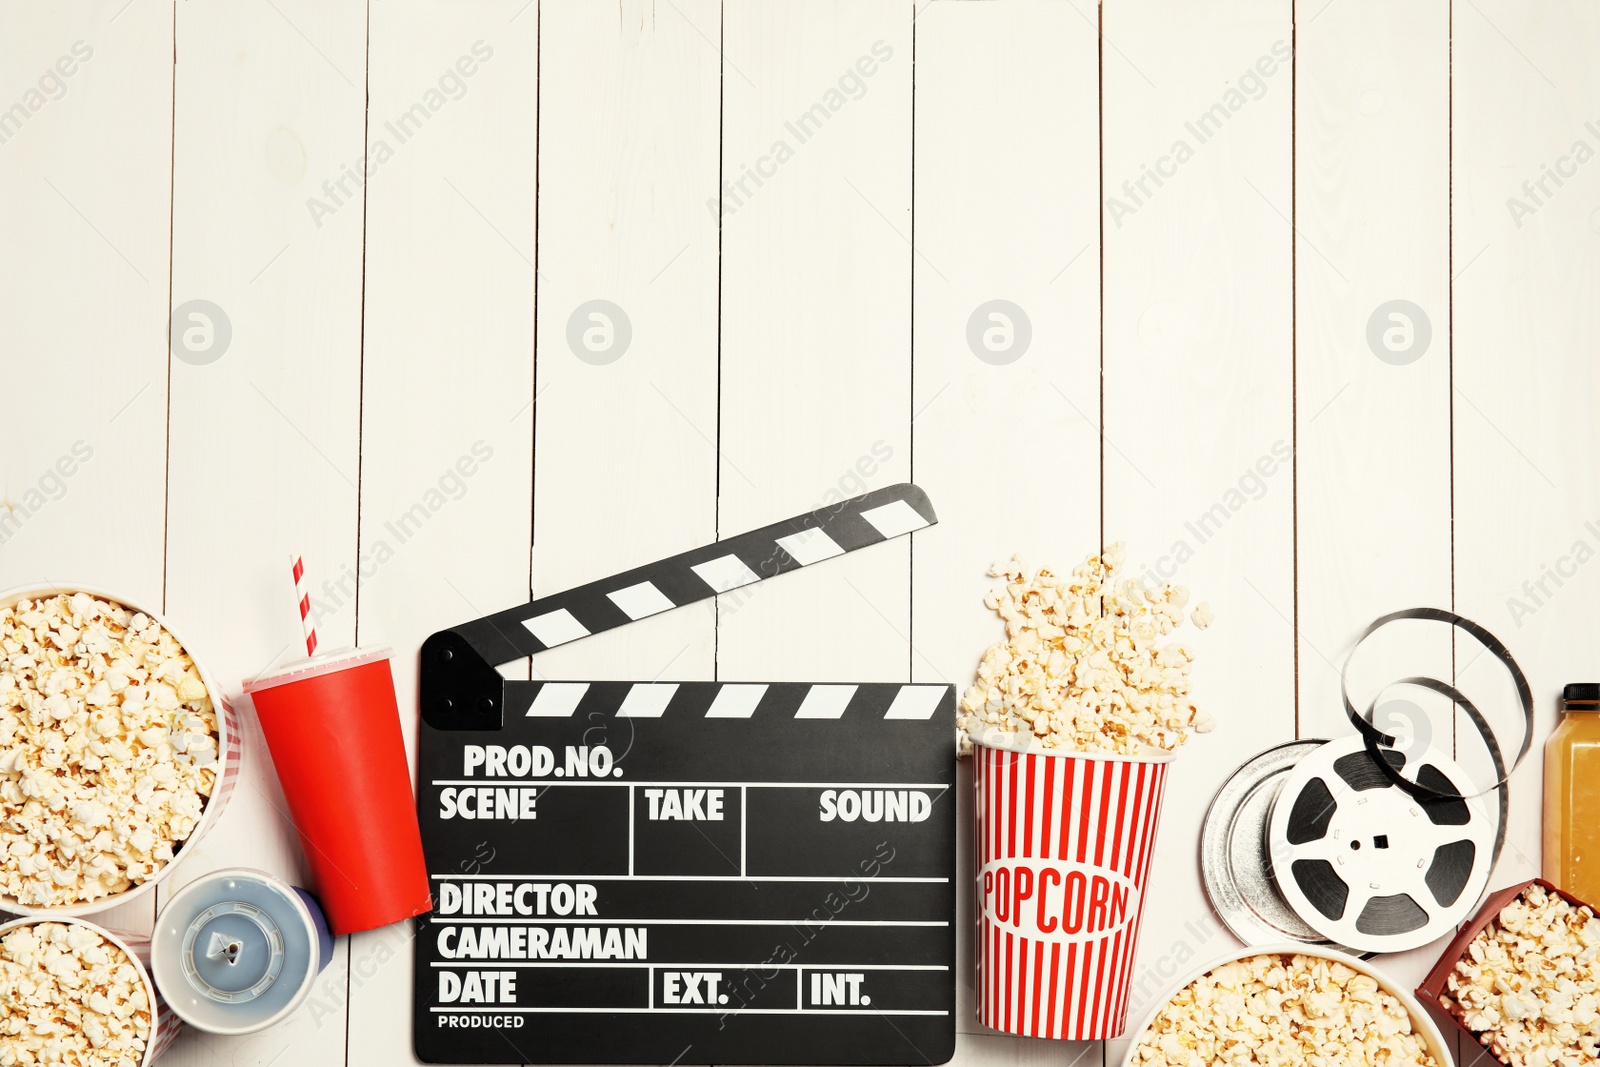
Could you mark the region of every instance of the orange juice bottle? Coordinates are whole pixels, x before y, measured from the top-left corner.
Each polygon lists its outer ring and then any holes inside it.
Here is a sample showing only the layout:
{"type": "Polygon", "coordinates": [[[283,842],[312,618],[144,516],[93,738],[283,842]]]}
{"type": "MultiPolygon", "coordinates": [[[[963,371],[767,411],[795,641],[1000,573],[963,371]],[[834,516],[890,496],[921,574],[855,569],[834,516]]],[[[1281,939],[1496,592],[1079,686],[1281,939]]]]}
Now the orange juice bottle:
{"type": "Polygon", "coordinates": [[[1545,745],[1544,758],[1543,877],[1586,903],[1600,904],[1600,683],[1573,683],[1563,688],[1561,721],[1545,745]]]}

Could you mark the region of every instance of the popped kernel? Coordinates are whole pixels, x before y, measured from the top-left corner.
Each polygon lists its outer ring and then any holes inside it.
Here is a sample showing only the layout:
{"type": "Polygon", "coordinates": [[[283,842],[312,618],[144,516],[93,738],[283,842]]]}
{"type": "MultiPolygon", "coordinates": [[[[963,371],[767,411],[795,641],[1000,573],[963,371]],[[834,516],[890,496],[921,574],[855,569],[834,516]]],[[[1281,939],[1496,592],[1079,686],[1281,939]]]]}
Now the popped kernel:
{"type": "Polygon", "coordinates": [[[142,1060],[154,1026],[149,995],[142,977],[121,948],[85,925],[41,922],[14,928],[0,938],[0,1064],[71,1064],[80,1067],[130,1067],[142,1060]]]}
{"type": "MultiPolygon", "coordinates": [[[[993,565],[990,574],[1003,580],[983,601],[1005,621],[1007,635],[984,653],[974,684],[963,694],[957,726],[959,752],[969,753],[973,736],[1002,746],[1022,744],[1045,750],[1131,754],[1150,749],[1173,750],[1189,740],[1190,732],[1207,733],[1215,723],[1190,700],[1191,647],[1165,639],[1183,624],[1189,590],[1171,583],[1151,587],[1115,579],[1126,555],[1121,542],[1080,564],[1068,578],[1033,569],[1018,557],[993,565]]],[[[1194,609],[1193,622],[1203,630],[1215,616],[1204,602],[1194,609]]]]}
{"type": "Polygon", "coordinates": [[[1340,962],[1312,956],[1264,954],[1222,964],[1176,993],[1151,1021],[1134,1052],[1133,1063],[1142,1067],[1190,1067],[1197,1064],[1372,1064],[1387,1067],[1438,1067],[1405,1004],[1370,977],[1340,962]]]}
{"type": "Polygon", "coordinates": [[[92,901],[126,891],[161,871],[191,832],[219,774],[217,714],[192,659],[173,636],[150,617],[80,591],[0,607],[0,891],[27,906],[56,906],[92,901]]]}
{"type": "Polygon", "coordinates": [[[1473,939],[1448,978],[1440,1005],[1463,1022],[1498,1059],[1512,1067],[1592,1067],[1600,1055],[1600,920],[1589,907],[1580,907],[1534,883],[1508,904],[1473,939]]]}

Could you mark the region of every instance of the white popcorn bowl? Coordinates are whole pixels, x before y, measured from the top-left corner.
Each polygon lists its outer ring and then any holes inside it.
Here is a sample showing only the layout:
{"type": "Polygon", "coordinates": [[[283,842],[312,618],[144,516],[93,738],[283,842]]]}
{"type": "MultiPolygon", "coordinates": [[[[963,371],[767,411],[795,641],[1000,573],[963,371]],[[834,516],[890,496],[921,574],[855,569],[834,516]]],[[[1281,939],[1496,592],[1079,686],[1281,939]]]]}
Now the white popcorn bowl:
{"type": "Polygon", "coordinates": [[[81,926],[94,932],[116,946],[134,966],[145,990],[151,1022],[144,1052],[139,1061],[139,1067],[148,1067],[172,1044],[182,1023],[161,998],[147,967],[149,948],[147,941],[138,940],[131,935],[114,933],[108,929],[82,919],[64,915],[52,914],[23,917],[0,924],[0,939],[14,929],[51,922],[81,926]]]}
{"type": "Polygon", "coordinates": [[[1336,961],[1373,978],[1381,990],[1395,997],[1410,1015],[1414,1032],[1419,1035],[1439,1067],[1450,1067],[1455,1062],[1436,1023],[1413,995],[1396,984],[1371,962],[1333,950],[1299,943],[1281,942],[1233,950],[1195,967],[1168,986],[1150,1009],[1130,1031],[1131,1040],[1121,1061],[1121,1067],[1134,1067],[1138,1048],[1158,1013],[1180,992],[1191,983],[1223,964],[1260,955],[1299,955],[1336,961]]]}
{"type": "Polygon", "coordinates": [[[165,880],[219,818],[234,785],[240,763],[240,733],[235,715],[212,675],[184,637],[163,614],[125,596],[90,585],[66,582],[13,588],[0,593],[0,609],[7,608],[24,599],[35,600],[79,592],[118,604],[131,612],[140,612],[155,620],[177,640],[194,663],[215,709],[218,726],[218,770],[211,795],[206,798],[198,821],[186,840],[174,843],[174,857],[150,878],[117,894],[75,904],[47,906],[24,903],[0,891],[0,913],[39,918],[51,918],[94,915],[131,902],[153,892],[156,886],[165,880]]]}

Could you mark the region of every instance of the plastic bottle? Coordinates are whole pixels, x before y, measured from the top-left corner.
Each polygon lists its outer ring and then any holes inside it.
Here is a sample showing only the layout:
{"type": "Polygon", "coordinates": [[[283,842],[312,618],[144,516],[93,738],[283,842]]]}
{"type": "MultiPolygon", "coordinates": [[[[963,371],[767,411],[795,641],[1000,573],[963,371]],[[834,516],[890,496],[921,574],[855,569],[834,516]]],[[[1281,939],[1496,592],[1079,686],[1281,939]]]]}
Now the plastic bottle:
{"type": "Polygon", "coordinates": [[[1564,686],[1561,709],[1563,718],[1545,745],[1544,778],[1543,877],[1588,904],[1600,904],[1600,683],[1575,683],[1564,686]]]}

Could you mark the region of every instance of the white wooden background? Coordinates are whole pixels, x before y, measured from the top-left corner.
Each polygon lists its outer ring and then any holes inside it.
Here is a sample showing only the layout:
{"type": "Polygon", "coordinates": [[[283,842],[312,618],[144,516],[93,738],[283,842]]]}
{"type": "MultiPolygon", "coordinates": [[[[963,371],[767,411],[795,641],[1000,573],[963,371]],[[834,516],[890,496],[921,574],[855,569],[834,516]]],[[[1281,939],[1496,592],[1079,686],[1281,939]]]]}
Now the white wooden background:
{"type": "MultiPolygon", "coordinates": [[[[1221,725],[1186,751],[1172,778],[1138,962],[1136,1015],[1181,962],[1233,944],[1208,913],[1194,854],[1204,805],[1234,765],[1273,742],[1341,733],[1334,669],[1360,626],[1379,612],[1418,603],[1454,606],[1505,636],[1533,677],[1544,737],[1561,683],[1593,676],[1600,512],[1595,360],[1600,252],[1600,8],[1573,0],[1160,0],[725,0],[369,0],[112,0],[48,5],[0,3],[0,483],[0,583],[87,581],[162,606],[228,685],[295,653],[285,554],[304,552],[320,597],[324,644],[392,644],[410,733],[417,645],[432,630],[879,485],[913,478],[930,492],[942,522],[906,541],[539,657],[539,676],[966,681],[997,626],[979,604],[989,560],[1014,550],[1068,568],[1105,538],[1129,540],[1136,570],[1184,548],[1176,572],[1220,617],[1201,639],[1196,685],[1221,725]],[[569,318],[597,298],[623,309],[632,340],[610,364],[583,361],[568,344],[569,318]],[[223,310],[232,343],[210,363],[168,333],[172,310],[198,298],[223,310]],[[969,346],[969,317],[993,299],[1020,307],[1032,339],[1020,356],[969,346]],[[1368,345],[1368,319],[1396,299],[1432,334],[1399,353],[1368,345]],[[386,525],[420,503],[431,517],[403,542],[386,525]],[[830,117],[803,139],[789,126],[820,102],[830,117]],[[468,479],[449,473],[475,448],[492,451],[468,479]]],[[[409,933],[397,927],[344,939],[312,1002],[282,1027],[241,1040],[185,1035],[168,1065],[411,1063],[409,933]]],[[[297,875],[302,861],[253,721],[243,784],[224,819],[173,880],[232,863],[297,875]]],[[[963,962],[958,1063],[1115,1063],[1123,1044],[1066,1046],[999,1036],[976,1026],[963,962]]],[[[1515,781],[1513,831],[1495,885],[1537,872],[1538,754],[1515,781]]],[[[1490,662],[1419,632],[1404,661],[1496,686],[1490,662]]],[[[1390,961],[1409,986],[1431,953],[1390,961]]]]}

